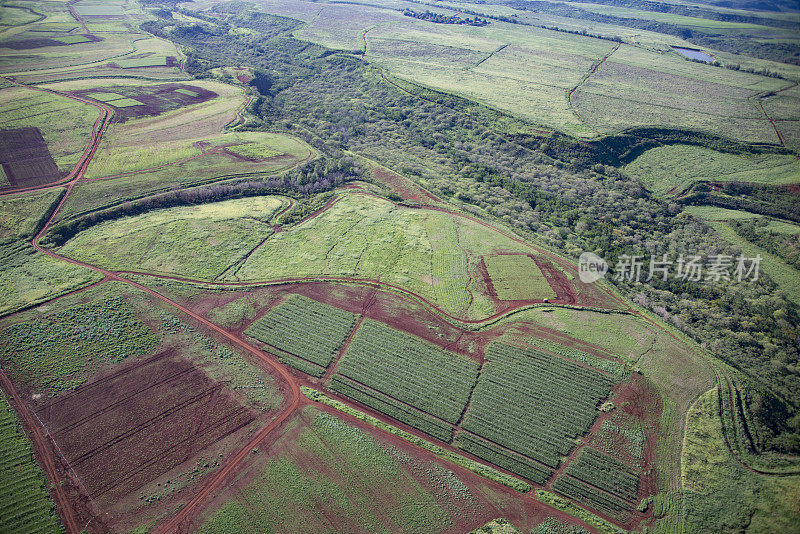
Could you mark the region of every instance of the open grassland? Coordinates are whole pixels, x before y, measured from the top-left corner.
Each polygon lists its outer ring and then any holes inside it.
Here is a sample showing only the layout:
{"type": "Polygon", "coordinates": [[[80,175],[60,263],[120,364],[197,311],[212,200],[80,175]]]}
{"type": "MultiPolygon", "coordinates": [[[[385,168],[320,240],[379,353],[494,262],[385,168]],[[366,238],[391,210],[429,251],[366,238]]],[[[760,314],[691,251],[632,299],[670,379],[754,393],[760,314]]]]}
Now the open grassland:
{"type": "MultiPolygon", "coordinates": [[[[220,151],[226,150],[242,157],[254,160],[259,160],[280,157],[276,164],[286,165],[287,161],[300,161],[312,157],[316,152],[302,141],[284,135],[262,132],[230,132],[203,138],[199,137],[175,141],[154,139],[151,143],[139,146],[125,144],[123,135],[116,143],[113,135],[102,143],[85,174],[88,179],[147,170],[199,156],[205,152],[220,151]]],[[[267,170],[270,165],[263,165],[267,170]]]]}
{"type": "Polygon", "coordinates": [[[778,185],[800,183],[800,161],[793,155],[762,154],[758,155],[738,155],[725,153],[702,147],[687,145],[671,145],[649,149],[624,168],[626,173],[641,180],[649,190],[661,195],[671,192],[679,193],[696,181],[720,182],[727,181],[737,181],[772,184],[778,185]]]}
{"type": "Polygon", "coordinates": [[[89,143],[92,133],[92,126],[102,112],[91,106],[75,100],[45,92],[15,87],[0,90],[0,122],[3,130],[33,127],[40,130],[50,153],[61,171],[70,171],[78,161],[89,143]]]}
{"type": "Polygon", "coordinates": [[[467,357],[445,351],[408,334],[403,333],[375,321],[366,320],[357,331],[349,347],[339,363],[338,374],[350,380],[338,380],[330,387],[337,391],[374,408],[410,425],[447,440],[447,423],[456,424],[460,418],[478,375],[478,364],[467,357]],[[427,425],[438,427],[433,432],[427,425]]]}
{"type": "Polygon", "coordinates": [[[300,295],[295,295],[273,309],[266,315],[252,324],[245,333],[259,341],[319,366],[320,372],[316,374],[311,367],[296,364],[296,358],[283,359],[285,363],[321,377],[321,371],[329,366],[350,333],[356,321],[356,316],[348,312],[327,305],[321,304],[300,295]]]}
{"type": "Polygon", "coordinates": [[[700,397],[687,413],[687,425],[682,458],[682,478],[684,491],[685,523],[687,531],[700,532],[710,530],[723,523],[733,529],[746,529],[752,532],[788,532],[795,530],[800,518],[800,475],[779,477],[759,475],[744,468],[733,456],[724,440],[720,420],[719,394],[715,387],[700,397]]]}
{"type": "MultiPolygon", "coordinates": [[[[774,128],[750,99],[762,91],[778,91],[791,85],[782,80],[690,62],[674,53],[667,45],[680,45],[682,40],[659,34],[644,38],[639,30],[629,37],[633,41],[648,41],[649,48],[624,44],[602,64],[598,63],[612,51],[615,44],[606,40],[497,21],[483,27],[436,24],[398,15],[396,5],[385,5],[385,9],[343,4],[321,7],[321,13],[295,34],[300,38],[339,49],[360,50],[366,45],[366,57],[388,68],[392,75],[423,85],[463,96],[575,135],[590,136],[646,125],[700,129],[746,141],[778,143],[774,128]],[[575,94],[568,100],[567,92],[576,88],[575,94]]],[[[576,25],[595,33],[592,23],[518,11],[519,17],[547,18],[530,22],[571,28],[576,25]]],[[[758,60],[747,68],[775,67],[789,76],[800,76],[799,68],[758,60]]],[[[772,119],[789,119],[797,113],[789,105],[774,105],[772,119]]],[[[606,32],[608,36],[630,35],[630,29],[610,25],[606,32]]],[[[732,24],[697,18],[704,24],[732,24]]],[[[292,2],[296,7],[306,2],[292,2]]],[[[491,11],[494,6],[480,6],[491,11]]]]}
{"type": "Polygon", "coordinates": [[[19,419],[3,393],[0,393],[0,442],[3,446],[0,455],[0,532],[27,532],[33,534],[58,533],[63,532],[61,522],[55,511],[55,505],[47,490],[47,481],[44,473],[36,462],[33,449],[30,441],[23,430],[19,419]]]}
{"type": "Polygon", "coordinates": [[[471,221],[444,213],[418,210],[401,207],[384,200],[357,193],[342,193],[340,200],[323,213],[296,226],[276,234],[255,251],[234,274],[241,280],[264,280],[324,275],[376,279],[414,291],[452,314],[483,317],[492,313],[493,308],[489,299],[482,291],[470,291],[475,280],[470,276],[476,269],[482,255],[498,251],[518,252],[526,251],[526,247],[471,221]]]}
{"type": "Polygon", "coordinates": [[[532,258],[527,255],[496,255],[485,257],[486,266],[494,288],[500,300],[527,300],[555,298],[556,294],[532,258]]]}
{"type": "Polygon", "coordinates": [[[731,226],[724,221],[707,221],[721,238],[740,248],[745,257],[751,257],[761,256],[760,269],[770,277],[777,284],[779,289],[786,292],[787,297],[796,303],[800,304],[800,278],[796,270],[787,264],[779,257],[748,241],[736,233],[731,226]]]}
{"type": "Polygon", "coordinates": [[[60,249],[60,254],[81,259],[90,263],[114,270],[140,270],[170,274],[181,274],[197,278],[214,279],[235,263],[242,260],[256,247],[273,233],[269,221],[276,212],[286,206],[286,200],[278,197],[254,197],[152,211],[145,214],[104,222],[78,234],[60,249]]]}
{"type": "Polygon", "coordinates": [[[101,280],[103,276],[90,269],[69,264],[37,252],[30,245],[21,245],[10,251],[2,250],[3,268],[0,273],[0,316],[8,314],[46,301],[101,280]]]}
{"type": "Polygon", "coordinates": [[[686,206],[683,211],[689,213],[694,216],[705,220],[712,221],[746,220],[760,218],[760,215],[745,211],[735,210],[713,206],[686,206]]]}
{"type": "MultiPolygon", "coordinates": [[[[127,357],[146,353],[156,347],[157,337],[136,315],[120,294],[110,293],[104,296],[96,294],[94,300],[51,311],[46,308],[38,308],[25,313],[24,319],[15,316],[13,320],[7,322],[0,331],[0,354],[5,368],[15,382],[37,391],[52,394],[71,390],[83,383],[97,368],[99,364],[123,360],[127,357]]],[[[103,289],[111,289],[107,284],[103,289]]]]}
{"type": "Polygon", "coordinates": [[[53,205],[60,197],[63,192],[63,188],[54,188],[39,192],[35,192],[10,195],[0,197],[0,243],[5,243],[31,237],[37,232],[44,216],[49,212],[53,205]]]}
{"type": "Polygon", "coordinates": [[[522,349],[504,344],[494,343],[488,346],[485,363],[461,427],[470,433],[459,433],[456,440],[460,447],[536,482],[542,483],[574,446],[576,437],[585,434],[598,415],[598,406],[609,394],[617,378],[578,365],[558,357],[529,349],[522,349]],[[522,456],[516,460],[510,450],[522,456]],[[500,458],[508,459],[498,464],[500,458]]]}
{"type": "Polygon", "coordinates": [[[34,235],[44,221],[52,206],[59,198],[63,190],[58,187],[47,191],[11,195],[0,197],[0,258],[4,264],[0,272],[0,316],[37,304],[100,280],[102,276],[89,269],[72,265],[37,252],[26,241],[34,235]]]}
{"type": "Polygon", "coordinates": [[[277,442],[269,447],[269,456],[264,458],[261,448],[254,456],[257,462],[251,473],[238,480],[236,490],[227,494],[221,507],[208,515],[198,531],[202,533],[238,532],[245,533],[280,532],[382,532],[386,531],[423,532],[466,531],[477,521],[479,498],[460,476],[434,462],[410,454],[396,446],[382,443],[368,433],[333,416],[312,408],[306,408],[289,425],[277,442]]]}

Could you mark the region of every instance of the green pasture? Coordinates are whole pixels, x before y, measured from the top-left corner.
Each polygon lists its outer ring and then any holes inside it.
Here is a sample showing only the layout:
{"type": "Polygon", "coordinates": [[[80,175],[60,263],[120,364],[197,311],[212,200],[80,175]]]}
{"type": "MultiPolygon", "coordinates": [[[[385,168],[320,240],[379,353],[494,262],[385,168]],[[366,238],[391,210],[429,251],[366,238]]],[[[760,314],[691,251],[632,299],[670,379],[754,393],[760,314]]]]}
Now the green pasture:
{"type": "Polygon", "coordinates": [[[709,181],[713,182],[736,181],[760,183],[779,185],[800,183],[800,161],[794,155],[763,154],[759,155],[741,155],[725,153],[702,147],[687,145],[670,145],[653,148],[645,152],[624,168],[626,173],[641,180],[648,189],[661,195],[674,190],[677,194],[697,181],[709,181]]]}

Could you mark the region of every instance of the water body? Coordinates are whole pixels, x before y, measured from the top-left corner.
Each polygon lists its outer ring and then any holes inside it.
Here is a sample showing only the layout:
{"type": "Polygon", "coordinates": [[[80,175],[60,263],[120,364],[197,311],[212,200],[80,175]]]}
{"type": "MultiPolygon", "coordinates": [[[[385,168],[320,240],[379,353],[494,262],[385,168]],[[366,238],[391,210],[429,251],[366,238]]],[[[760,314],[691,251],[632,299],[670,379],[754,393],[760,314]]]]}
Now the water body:
{"type": "Polygon", "coordinates": [[[675,50],[687,57],[691,59],[703,61],[709,63],[714,61],[714,57],[702,51],[694,49],[683,48],[677,47],[671,47],[675,50]]]}

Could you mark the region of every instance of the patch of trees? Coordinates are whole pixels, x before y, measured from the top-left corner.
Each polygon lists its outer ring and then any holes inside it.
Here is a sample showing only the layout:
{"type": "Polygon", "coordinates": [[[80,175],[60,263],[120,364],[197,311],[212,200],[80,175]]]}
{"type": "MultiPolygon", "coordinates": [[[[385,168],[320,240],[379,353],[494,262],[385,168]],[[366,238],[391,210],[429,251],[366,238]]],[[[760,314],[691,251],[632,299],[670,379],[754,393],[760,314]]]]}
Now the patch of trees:
{"type": "Polygon", "coordinates": [[[748,241],[755,244],[780,258],[793,267],[800,270],[800,234],[788,234],[773,232],[768,228],[770,220],[762,218],[750,220],[734,220],[729,223],[736,233],[748,241]]]}
{"type": "Polygon", "coordinates": [[[407,8],[403,10],[403,15],[405,16],[440,24],[451,24],[477,26],[481,27],[490,24],[489,20],[476,17],[472,19],[468,18],[464,18],[454,15],[447,15],[431,12],[427,10],[423,12],[415,11],[407,8]]]}
{"type": "Polygon", "coordinates": [[[800,222],[800,193],[791,186],[777,186],[766,184],[759,184],[744,182],[724,182],[717,185],[717,190],[712,190],[708,184],[700,182],[693,185],[690,194],[681,199],[682,203],[689,205],[711,205],[731,209],[748,211],[753,213],[800,222]]]}

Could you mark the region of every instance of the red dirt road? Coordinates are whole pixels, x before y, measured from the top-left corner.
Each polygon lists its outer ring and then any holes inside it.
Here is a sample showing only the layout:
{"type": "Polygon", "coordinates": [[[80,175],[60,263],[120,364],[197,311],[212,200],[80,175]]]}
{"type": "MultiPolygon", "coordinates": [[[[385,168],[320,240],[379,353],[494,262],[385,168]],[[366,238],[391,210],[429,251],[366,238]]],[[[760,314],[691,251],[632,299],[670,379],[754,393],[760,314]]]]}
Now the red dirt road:
{"type": "Polygon", "coordinates": [[[63,488],[59,482],[60,478],[54,457],[47,439],[42,433],[39,423],[33,414],[19,396],[7,375],[0,368],[0,384],[9,398],[10,402],[30,434],[36,455],[44,469],[45,473],[53,488],[52,493],[65,528],[68,533],[78,533],[79,529],[70,502],[65,493],[63,488]]]}

